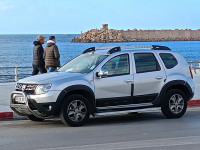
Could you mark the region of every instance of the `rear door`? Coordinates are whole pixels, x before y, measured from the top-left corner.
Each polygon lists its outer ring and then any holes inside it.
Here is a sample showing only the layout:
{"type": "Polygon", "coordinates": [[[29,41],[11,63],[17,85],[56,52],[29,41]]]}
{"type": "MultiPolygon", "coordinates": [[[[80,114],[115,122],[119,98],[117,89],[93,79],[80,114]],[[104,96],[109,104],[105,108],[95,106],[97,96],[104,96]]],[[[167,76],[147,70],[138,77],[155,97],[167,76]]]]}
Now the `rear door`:
{"type": "Polygon", "coordinates": [[[157,55],[154,54],[156,53],[150,52],[139,53],[135,52],[136,53],[133,53],[135,66],[134,69],[134,87],[133,91],[134,95],[136,101],[143,102],[151,102],[155,100],[160,92],[163,86],[166,79],[166,74],[162,66],[158,61],[157,55]]]}

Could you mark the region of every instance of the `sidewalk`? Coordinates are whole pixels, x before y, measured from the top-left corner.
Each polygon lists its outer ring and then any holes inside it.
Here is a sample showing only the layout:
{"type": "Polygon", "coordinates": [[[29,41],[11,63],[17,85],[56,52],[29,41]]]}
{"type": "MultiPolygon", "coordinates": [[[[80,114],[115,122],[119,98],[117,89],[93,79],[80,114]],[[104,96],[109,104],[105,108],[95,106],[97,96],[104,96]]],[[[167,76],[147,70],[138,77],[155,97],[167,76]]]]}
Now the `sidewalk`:
{"type": "Polygon", "coordinates": [[[11,111],[10,106],[9,107],[10,101],[9,101],[10,99],[10,95],[13,90],[14,92],[15,86],[15,82],[10,82],[12,83],[0,83],[0,112],[7,111],[11,111]]]}
{"type": "Polygon", "coordinates": [[[194,74],[194,79],[193,79],[195,86],[195,93],[194,91],[195,94],[193,98],[194,100],[199,99],[200,99],[200,74],[194,74]]]}
{"type": "MultiPolygon", "coordinates": [[[[15,84],[17,83],[13,82],[11,83],[0,83],[0,115],[1,117],[1,112],[12,112],[12,110],[11,110],[9,105],[10,101],[10,96],[11,92],[15,89],[15,84]]],[[[192,102],[190,101],[189,105],[193,106],[196,105],[200,105],[200,74],[194,74],[195,91],[195,94],[193,98],[192,102]]]]}

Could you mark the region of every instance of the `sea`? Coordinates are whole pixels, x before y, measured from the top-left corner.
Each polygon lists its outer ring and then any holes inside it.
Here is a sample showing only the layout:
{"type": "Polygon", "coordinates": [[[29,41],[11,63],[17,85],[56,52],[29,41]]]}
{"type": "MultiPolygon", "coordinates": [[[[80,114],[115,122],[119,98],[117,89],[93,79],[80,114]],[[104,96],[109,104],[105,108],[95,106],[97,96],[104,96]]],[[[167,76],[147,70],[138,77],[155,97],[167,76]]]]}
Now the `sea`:
{"type": "MultiPolygon", "coordinates": [[[[38,35],[34,34],[26,34],[20,35],[0,35],[0,82],[8,82],[14,80],[14,76],[1,76],[4,75],[14,75],[14,68],[6,68],[9,67],[16,67],[14,66],[23,67],[30,67],[28,68],[19,68],[18,71],[19,74],[31,74],[32,68],[33,41],[35,41],[38,35]]],[[[70,41],[79,34],[53,34],[56,38],[57,42],[56,43],[58,47],[61,56],[60,60],[62,65],[83,52],[86,48],[96,46],[94,47],[107,46],[119,46],[148,45],[162,45],[167,46],[174,51],[178,52],[184,56],[187,61],[200,61],[200,41],[179,41],[145,42],[134,42],[112,43],[74,43],[70,41]]],[[[50,35],[44,34],[47,40],[50,35]]],[[[46,41],[43,46],[44,48],[46,45],[46,41]]],[[[19,78],[25,77],[24,75],[19,78]]]]}

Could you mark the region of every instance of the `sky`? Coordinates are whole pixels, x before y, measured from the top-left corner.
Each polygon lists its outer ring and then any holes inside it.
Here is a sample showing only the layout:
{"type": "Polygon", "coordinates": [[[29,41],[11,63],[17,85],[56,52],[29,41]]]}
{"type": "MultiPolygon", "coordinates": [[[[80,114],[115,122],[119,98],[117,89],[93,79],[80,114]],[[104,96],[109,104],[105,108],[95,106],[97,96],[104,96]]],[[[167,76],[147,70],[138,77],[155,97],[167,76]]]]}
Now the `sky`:
{"type": "Polygon", "coordinates": [[[189,29],[200,29],[200,0],[0,0],[0,34],[79,34],[93,28],[101,28],[103,23],[109,23],[109,28],[118,29],[131,29],[135,28],[140,29],[189,29]]]}

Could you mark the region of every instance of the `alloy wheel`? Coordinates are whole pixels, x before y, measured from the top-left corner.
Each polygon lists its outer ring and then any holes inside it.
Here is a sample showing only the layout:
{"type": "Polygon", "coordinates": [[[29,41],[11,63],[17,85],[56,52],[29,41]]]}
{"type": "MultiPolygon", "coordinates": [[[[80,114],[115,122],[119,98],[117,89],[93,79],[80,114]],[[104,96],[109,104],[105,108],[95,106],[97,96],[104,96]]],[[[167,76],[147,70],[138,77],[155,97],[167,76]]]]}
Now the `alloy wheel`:
{"type": "Polygon", "coordinates": [[[178,94],[175,94],[170,98],[169,103],[169,107],[172,113],[177,114],[179,114],[181,111],[182,113],[182,111],[184,107],[184,100],[182,96],[178,94]]]}
{"type": "Polygon", "coordinates": [[[85,118],[87,110],[86,106],[82,101],[78,100],[75,100],[73,101],[69,104],[67,112],[68,116],[71,120],[75,122],[79,122],[83,120],[85,118]]]}

